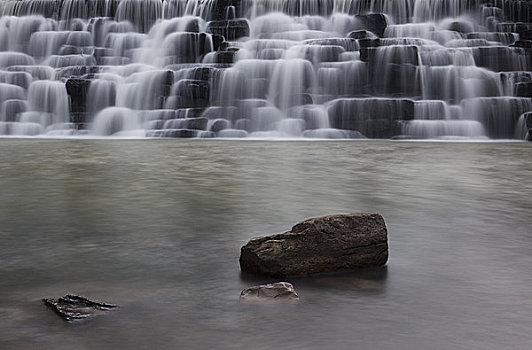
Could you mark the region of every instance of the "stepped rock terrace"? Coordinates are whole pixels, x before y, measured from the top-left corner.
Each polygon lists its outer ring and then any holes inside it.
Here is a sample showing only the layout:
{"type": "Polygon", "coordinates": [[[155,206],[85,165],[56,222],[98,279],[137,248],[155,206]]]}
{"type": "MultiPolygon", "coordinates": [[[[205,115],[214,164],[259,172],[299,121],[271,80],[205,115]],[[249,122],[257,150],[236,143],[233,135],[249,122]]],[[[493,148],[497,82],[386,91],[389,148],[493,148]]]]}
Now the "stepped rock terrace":
{"type": "Polygon", "coordinates": [[[4,0],[0,5],[0,135],[21,136],[60,136],[222,138],[394,138],[527,139],[526,114],[532,111],[532,1],[380,0],[4,0]]]}

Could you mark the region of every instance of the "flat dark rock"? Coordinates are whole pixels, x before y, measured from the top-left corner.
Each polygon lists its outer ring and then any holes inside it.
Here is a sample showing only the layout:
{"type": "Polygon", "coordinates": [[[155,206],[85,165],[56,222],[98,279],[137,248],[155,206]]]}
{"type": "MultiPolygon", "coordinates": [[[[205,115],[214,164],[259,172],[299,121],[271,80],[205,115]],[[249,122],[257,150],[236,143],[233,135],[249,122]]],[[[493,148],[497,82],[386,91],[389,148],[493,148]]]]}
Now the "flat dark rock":
{"type": "Polygon", "coordinates": [[[366,267],[372,267],[385,265],[388,258],[387,228],[381,215],[373,213],[354,213],[356,214],[334,215],[306,220],[294,226],[291,231],[285,233],[251,239],[246,245],[241,248],[240,265],[243,272],[262,275],[275,276],[303,275],[356,269],[366,267]]]}
{"type": "Polygon", "coordinates": [[[269,284],[256,286],[244,289],[240,295],[240,300],[244,302],[255,303],[289,303],[298,302],[299,298],[292,284],[287,282],[278,282],[269,284]]]}
{"type": "Polygon", "coordinates": [[[44,303],[55,311],[59,315],[67,321],[73,321],[84,320],[110,311],[118,307],[115,305],[97,302],[92,301],[86,298],[74,295],[67,295],[58,299],[43,299],[44,303]]]}

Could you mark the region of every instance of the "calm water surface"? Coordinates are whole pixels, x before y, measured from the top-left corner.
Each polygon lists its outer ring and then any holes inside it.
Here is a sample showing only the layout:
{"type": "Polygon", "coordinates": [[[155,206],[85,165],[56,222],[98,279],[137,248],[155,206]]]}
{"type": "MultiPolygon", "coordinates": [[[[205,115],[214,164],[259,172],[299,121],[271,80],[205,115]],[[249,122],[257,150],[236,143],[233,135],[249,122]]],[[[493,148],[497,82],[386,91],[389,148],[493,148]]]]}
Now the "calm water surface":
{"type": "Polygon", "coordinates": [[[532,144],[520,143],[293,142],[174,141],[33,140],[5,139],[0,141],[0,349],[269,349],[273,348],[294,349],[530,349],[532,330],[532,144]],[[373,210],[384,215],[389,229],[390,259],[387,269],[332,276],[286,279],[294,284],[301,298],[299,305],[263,306],[239,304],[238,297],[242,288],[273,279],[241,277],[238,264],[239,248],[252,236],[286,231],[297,222],[312,216],[373,210]],[[69,292],[121,305],[119,310],[75,326],[62,321],[39,301],[44,297],[58,297],[69,292]]]}

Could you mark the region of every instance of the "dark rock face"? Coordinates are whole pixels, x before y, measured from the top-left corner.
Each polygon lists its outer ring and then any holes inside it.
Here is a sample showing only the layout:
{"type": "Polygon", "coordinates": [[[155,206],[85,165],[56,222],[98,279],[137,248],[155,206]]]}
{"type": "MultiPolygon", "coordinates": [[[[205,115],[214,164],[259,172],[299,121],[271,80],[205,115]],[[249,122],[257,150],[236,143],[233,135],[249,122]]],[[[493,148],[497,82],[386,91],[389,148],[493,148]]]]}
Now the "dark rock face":
{"type": "Polygon", "coordinates": [[[384,32],[387,26],[387,23],[385,15],[381,13],[375,13],[371,14],[357,15],[356,18],[362,22],[365,28],[380,37],[384,37],[384,32]]]}
{"type": "Polygon", "coordinates": [[[532,141],[532,112],[524,113],[525,127],[527,129],[527,133],[525,137],[526,140],[528,141],[532,141]]]}
{"type": "Polygon", "coordinates": [[[58,299],[43,299],[44,303],[55,311],[59,315],[67,321],[76,321],[88,319],[112,310],[119,307],[115,305],[95,302],[80,296],[72,295],[67,295],[58,299]]]}
{"type": "Polygon", "coordinates": [[[175,109],[188,108],[203,108],[209,106],[210,92],[210,85],[207,81],[188,79],[182,79],[175,85],[173,94],[169,99],[168,106],[175,109]]]}
{"type": "Polygon", "coordinates": [[[312,130],[304,130],[303,136],[308,138],[329,139],[366,139],[366,136],[358,131],[354,130],[330,129],[316,129],[312,130]]]}
{"type": "Polygon", "coordinates": [[[215,34],[223,36],[227,40],[235,40],[240,38],[249,36],[250,29],[248,21],[245,19],[234,19],[230,20],[218,20],[209,22],[207,29],[209,33],[215,34]]]}
{"type": "Polygon", "coordinates": [[[447,29],[453,31],[459,32],[464,34],[473,32],[474,31],[474,27],[473,26],[470,22],[462,21],[455,21],[451,23],[450,23],[447,29]]]}
{"type": "Polygon", "coordinates": [[[0,110],[5,116],[5,121],[10,122],[14,122],[19,114],[27,111],[28,107],[26,101],[14,99],[12,100],[6,100],[1,106],[0,110]]]}
{"type": "Polygon", "coordinates": [[[525,49],[516,47],[514,45],[511,47],[479,47],[474,54],[475,63],[477,66],[500,72],[503,71],[517,71],[522,70],[519,61],[514,58],[523,56],[523,62],[532,62],[531,58],[532,54],[526,51],[525,49]]]}
{"type": "Polygon", "coordinates": [[[237,12],[233,15],[239,16],[242,9],[242,0],[216,0],[212,2],[212,6],[211,4],[210,12],[206,19],[209,20],[223,20],[228,18],[231,11],[228,11],[229,7],[233,9],[237,12]]]}
{"type": "Polygon", "coordinates": [[[194,138],[201,137],[204,132],[200,130],[186,129],[164,129],[162,130],[152,130],[147,133],[147,137],[154,137],[175,138],[194,138]]]}
{"type": "Polygon", "coordinates": [[[532,30],[525,30],[521,32],[519,36],[521,40],[532,40],[532,30]]]}
{"type": "Polygon", "coordinates": [[[532,130],[532,112],[527,112],[529,113],[525,113],[524,119],[525,117],[525,123],[526,127],[528,130],[532,130]]]}
{"type": "Polygon", "coordinates": [[[220,64],[230,64],[234,63],[235,52],[233,51],[222,51],[214,53],[215,59],[214,57],[214,62],[220,64]]]}
{"type": "Polygon", "coordinates": [[[522,83],[517,83],[515,84],[516,92],[516,96],[519,97],[532,97],[532,82],[520,82],[522,83]]]}
{"type": "Polygon", "coordinates": [[[198,19],[193,19],[186,25],[185,32],[190,32],[199,33],[200,31],[200,27],[198,19]]]}
{"type": "Polygon", "coordinates": [[[222,35],[216,34],[211,34],[212,41],[213,45],[213,49],[214,51],[218,51],[223,43],[224,43],[225,39],[222,35]]]}
{"type": "Polygon", "coordinates": [[[362,39],[376,39],[376,37],[374,33],[364,30],[359,30],[357,31],[353,31],[347,34],[347,37],[350,38],[359,40],[362,39]]]}
{"type": "Polygon", "coordinates": [[[380,139],[391,138],[393,135],[393,131],[392,122],[387,119],[375,119],[373,120],[368,120],[366,125],[367,131],[367,136],[370,138],[375,138],[380,139]]]}
{"type": "Polygon", "coordinates": [[[205,130],[208,123],[208,119],[203,117],[196,118],[192,118],[172,119],[166,121],[164,125],[164,129],[180,129],[201,130],[205,130]]]}
{"type": "Polygon", "coordinates": [[[168,56],[172,58],[171,63],[175,64],[190,63],[196,63],[202,57],[213,50],[212,41],[209,35],[205,33],[182,32],[178,32],[167,36],[167,44],[166,48],[168,56]]]}
{"type": "Polygon", "coordinates": [[[215,119],[210,127],[210,131],[215,132],[215,133],[220,131],[222,130],[229,129],[231,125],[231,124],[228,120],[224,119],[215,119]]]}
{"type": "Polygon", "coordinates": [[[287,282],[279,282],[275,283],[251,287],[243,290],[240,295],[240,300],[244,302],[259,303],[287,303],[298,302],[299,298],[292,284],[287,282]]]}
{"type": "Polygon", "coordinates": [[[87,100],[88,92],[90,84],[90,80],[84,79],[71,78],[67,80],[66,84],[65,84],[67,92],[70,98],[70,106],[71,118],[73,122],[80,123],[84,122],[84,116],[87,110],[87,100]]]}
{"type": "Polygon", "coordinates": [[[340,99],[331,102],[328,111],[330,122],[333,128],[349,130],[356,130],[360,132],[364,135],[374,135],[374,137],[385,137],[391,133],[393,134],[393,122],[397,120],[412,120],[414,117],[414,112],[415,104],[413,100],[405,99],[384,99],[340,99]]]}
{"type": "Polygon", "coordinates": [[[188,129],[197,130],[205,130],[207,126],[208,122],[208,119],[206,118],[200,117],[198,118],[189,118],[187,121],[187,127],[188,129]]]}
{"type": "Polygon", "coordinates": [[[242,271],[249,273],[273,276],[301,275],[348,270],[365,267],[380,266],[386,264],[388,257],[387,228],[381,215],[372,213],[354,213],[356,214],[334,215],[306,220],[294,226],[291,231],[285,233],[251,239],[246,245],[241,248],[240,265],[242,271]]]}
{"type": "Polygon", "coordinates": [[[532,48],[532,41],[530,40],[517,40],[519,41],[514,41],[516,42],[512,45],[510,46],[514,47],[529,48],[529,49],[532,48]]]}

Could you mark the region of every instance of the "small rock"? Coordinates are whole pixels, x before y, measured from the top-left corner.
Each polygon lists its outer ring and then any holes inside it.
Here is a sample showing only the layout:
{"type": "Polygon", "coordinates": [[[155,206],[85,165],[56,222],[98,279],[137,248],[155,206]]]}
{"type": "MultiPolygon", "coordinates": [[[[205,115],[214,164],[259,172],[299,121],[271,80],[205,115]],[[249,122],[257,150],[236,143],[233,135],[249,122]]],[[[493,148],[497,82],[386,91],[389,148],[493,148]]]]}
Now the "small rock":
{"type": "Polygon", "coordinates": [[[88,319],[112,310],[119,307],[115,305],[96,302],[90,300],[86,298],[74,295],[67,295],[58,299],[43,299],[44,303],[55,311],[59,315],[67,321],[76,321],[88,319]]]}
{"type": "Polygon", "coordinates": [[[269,284],[256,286],[244,289],[240,295],[240,300],[246,302],[275,303],[285,303],[298,302],[299,298],[292,284],[287,282],[278,282],[269,284]]]}

